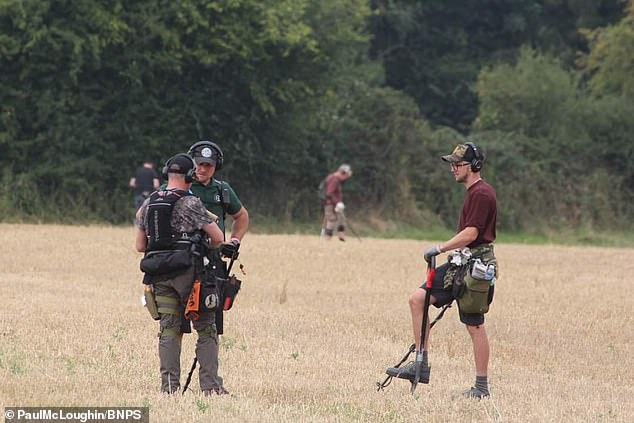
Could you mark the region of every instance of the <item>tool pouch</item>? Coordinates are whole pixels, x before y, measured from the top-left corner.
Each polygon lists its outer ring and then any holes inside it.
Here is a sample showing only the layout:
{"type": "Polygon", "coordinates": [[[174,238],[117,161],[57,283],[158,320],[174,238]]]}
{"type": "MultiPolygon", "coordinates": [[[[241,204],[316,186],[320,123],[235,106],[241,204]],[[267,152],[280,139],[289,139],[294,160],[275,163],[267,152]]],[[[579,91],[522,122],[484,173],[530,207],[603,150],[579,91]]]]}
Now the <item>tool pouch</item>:
{"type": "Polygon", "coordinates": [[[231,275],[224,284],[223,291],[224,302],[223,303],[223,310],[227,311],[231,309],[234,303],[236,297],[240,289],[241,285],[241,280],[237,279],[235,275],[231,275]]]}
{"type": "Polygon", "coordinates": [[[151,317],[155,320],[160,320],[160,316],[158,310],[158,308],[152,287],[146,285],[144,291],[145,305],[151,317]]]}
{"type": "Polygon", "coordinates": [[[457,300],[460,310],[464,313],[477,313],[482,314],[487,313],[493,298],[494,285],[494,279],[497,275],[497,262],[492,244],[483,244],[476,247],[462,250],[460,264],[463,271],[460,277],[455,278],[455,282],[452,288],[454,296],[457,300]]]}
{"type": "Polygon", "coordinates": [[[216,277],[210,274],[201,285],[200,308],[202,310],[214,311],[220,304],[220,292],[218,283],[216,281],[216,277]]]}
{"type": "Polygon", "coordinates": [[[483,314],[488,312],[492,297],[491,293],[493,281],[495,274],[495,264],[486,265],[479,259],[475,259],[470,264],[467,271],[464,276],[464,290],[461,296],[458,300],[460,310],[465,313],[478,313],[483,314]]]}
{"type": "Polygon", "coordinates": [[[488,312],[489,306],[488,295],[490,287],[490,280],[482,280],[474,278],[470,273],[467,273],[464,278],[464,290],[462,295],[458,300],[459,309],[464,313],[478,313],[483,314],[488,312]]]}

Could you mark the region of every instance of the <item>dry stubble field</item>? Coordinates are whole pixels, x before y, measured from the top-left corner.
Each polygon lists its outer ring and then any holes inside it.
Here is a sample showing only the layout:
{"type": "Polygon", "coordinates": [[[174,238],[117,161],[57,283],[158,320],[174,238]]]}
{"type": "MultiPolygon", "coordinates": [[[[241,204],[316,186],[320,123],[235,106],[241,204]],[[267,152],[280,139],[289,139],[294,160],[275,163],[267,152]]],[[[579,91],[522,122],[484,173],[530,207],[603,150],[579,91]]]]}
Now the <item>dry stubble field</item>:
{"type": "MultiPolygon", "coordinates": [[[[1,224],[0,229],[0,406],[149,406],[151,422],[227,421],[232,422],[320,422],[501,421],[514,422],[607,421],[630,422],[634,420],[633,299],[634,250],[626,249],[499,244],[496,252],[502,267],[494,303],[487,318],[492,354],[490,366],[491,399],[479,401],[460,398],[461,391],[469,387],[474,378],[470,340],[452,308],[432,332],[430,359],[432,367],[431,385],[419,385],[416,395],[409,395],[409,383],[397,379],[383,392],[376,392],[375,383],[384,378],[384,368],[397,362],[411,343],[407,295],[423,278],[422,250],[429,242],[369,239],[327,243],[315,236],[247,235],[241,254],[247,273],[235,307],[226,316],[226,333],[221,340],[221,371],[232,397],[202,398],[196,379],[187,395],[170,397],[158,394],[157,326],[140,304],[142,286],[131,228],[49,226],[1,224]]],[[[182,364],[184,374],[192,363],[194,336],[185,337],[182,364]]]]}

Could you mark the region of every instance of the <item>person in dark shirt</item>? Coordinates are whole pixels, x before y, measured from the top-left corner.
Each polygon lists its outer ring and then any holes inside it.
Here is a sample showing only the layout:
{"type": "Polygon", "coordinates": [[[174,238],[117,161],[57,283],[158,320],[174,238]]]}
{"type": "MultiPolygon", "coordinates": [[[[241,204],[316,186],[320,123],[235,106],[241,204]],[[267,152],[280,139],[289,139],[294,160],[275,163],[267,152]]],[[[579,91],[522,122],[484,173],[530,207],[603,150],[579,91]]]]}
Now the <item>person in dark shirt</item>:
{"type": "MultiPolygon", "coordinates": [[[[432,257],[441,253],[455,250],[448,263],[439,266],[436,270],[432,284],[430,302],[436,307],[440,307],[457,299],[460,319],[465,325],[473,343],[474,358],[476,371],[476,385],[464,393],[465,397],[480,398],[489,396],[488,379],[489,344],[484,325],[484,314],[492,300],[494,278],[484,283],[485,288],[480,300],[482,304],[477,306],[483,312],[467,312],[465,293],[452,289],[457,277],[466,278],[472,277],[471,269],[476,259],[480,260],[486,268],[493,272],[489,277],[497,276],[497,263],[493,250],[493,243],[496,237],[497,203],[495,190],[479,175],[485,160],[484,152],[472,142],[457,145],[451,155],[442,156],[442,160],[449,163],[455,181],[464,185],[467,190],[458,222],[457,233],[449,240],[425,251],[424,258],[429,263],[432,257]],[[454,258],[468,257],[470,265],[455,262],[454,258]],[[466,251],[467,256],[462,255],[466,251]]],[[[424,284],[410,295],[409,302],[417,354],[419,349],[426,292],[426,288],[424,284]]],[[[390,368],[386,371],[389,375],[414,381],[415,375],[415,361],[401,368],[390,368]]],[[[430,370],[427,358],[429,327],[429,320],[425,334],[420,382],[429,383],[430,370]]]]}
{"type": "Polygon", "coordinates": [[[134,191],[134,205],[136,211],[149,195],[154,191],[159,188],[160,183],[159,182],[158,175],[151,162],[144,162],[142,166],[138,167],[135,173],[135,176],[130,179],[129,185],[134,191]]]}

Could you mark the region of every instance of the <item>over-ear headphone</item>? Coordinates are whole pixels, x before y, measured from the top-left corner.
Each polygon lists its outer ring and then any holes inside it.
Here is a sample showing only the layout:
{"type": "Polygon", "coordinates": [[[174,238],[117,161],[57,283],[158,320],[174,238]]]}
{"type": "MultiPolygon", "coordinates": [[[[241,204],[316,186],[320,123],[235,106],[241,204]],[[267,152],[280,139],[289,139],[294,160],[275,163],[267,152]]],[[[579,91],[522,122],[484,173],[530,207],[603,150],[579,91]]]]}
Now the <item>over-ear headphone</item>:
{"type": "MultiPolygon", "coordinates": [[[[185,158],[191,162],[191,168],[187,170],[184,174],[186,183],[192,183],[194,179],[196,167],[195,161],[193,159],[189,154],[179,153],[168,159],[166,163],[162,170],[162,175],[164,180],[167,180],[170,166],[176,158],[181,157],[185,158]]],[[[177,173],[182,173],[181,171],[177,173]]]]}
{"type": "Polygon", "coordinates": [[[484,156],[478,147],[472,142],[467,142],[464,144],[474,152],[474,156],[470,163],[471,165],[471,170],[476,173],[482,169],[484,160],[484,156]]]}
{"type": "Polygon", "coordinates": [[[215,143],[207,140],[203,140],[195,143],[189,149],[188,154],[193,158],[202,156],[198,152],[197,154],[196,150],[202,147],[206,147],[210,148],[215,151],[215,162],[216,160],[215,169],[218,172],[222,167],[224,159],[223,153],[219,146],[215,143]]]}

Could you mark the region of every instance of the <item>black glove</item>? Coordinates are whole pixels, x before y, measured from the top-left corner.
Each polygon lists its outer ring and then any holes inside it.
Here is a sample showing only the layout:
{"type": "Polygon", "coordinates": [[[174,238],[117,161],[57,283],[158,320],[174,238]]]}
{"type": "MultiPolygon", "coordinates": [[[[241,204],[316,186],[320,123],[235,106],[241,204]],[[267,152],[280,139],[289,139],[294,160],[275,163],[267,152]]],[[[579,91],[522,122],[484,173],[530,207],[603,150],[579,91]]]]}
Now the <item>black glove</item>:
{"type": "Polygon", "coordinates": [[[436,256],[440,254],[441,253],[440,246],[436,246],[426,250],[424,253],[424,258],[427,263],[431,263],[431,258],[436,256]]]}
{"type": "Polygon", "coordinates": [[[236,257],[237,257],[238,251],[240,246],[240,242],[241,241],[236,238],[232,238],[229,242],[222,244],[220,252],[222,256],[229,258],[236,257]]]}

